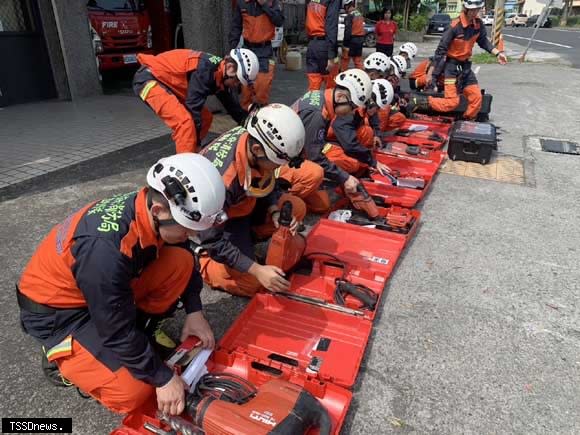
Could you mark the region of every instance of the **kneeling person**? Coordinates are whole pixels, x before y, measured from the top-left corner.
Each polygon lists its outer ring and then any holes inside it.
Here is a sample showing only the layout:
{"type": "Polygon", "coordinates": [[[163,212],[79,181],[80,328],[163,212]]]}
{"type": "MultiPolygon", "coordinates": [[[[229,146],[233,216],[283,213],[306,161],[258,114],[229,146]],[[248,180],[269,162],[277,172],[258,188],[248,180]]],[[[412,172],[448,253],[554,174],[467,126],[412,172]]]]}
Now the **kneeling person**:
{"type": "Polygon", "coordinates": [[[304,128],[299,118],[289,107],[279,104],[271,104],[260,109],[248,117],[247,128],[237,127],[222,135],[202,150],[202,154],[210,160],[220,172],[227,190],[225,207],[230,219],[224,226],[202,233],[199,241],[206,251],[200,259],[202,277],[211,287],[221,289],[233,294],[250,296],[263,288],[273,291],[287,291],[289,284],[280,268],[260,264],[255,260],[252,232],[259,238],[265,238],[272,234],[278,225],[281,204],[288,200],[292,202],[294,218],[291,228],[295,231],[306,214],[306,206],[301,199],[290,194],[281,195],[276,185],[275,170],[284,164],[299,165],[308,172],[316,188],[322,183],[323,169],[309,162],[299,162],[304,143],[304,128]]]}

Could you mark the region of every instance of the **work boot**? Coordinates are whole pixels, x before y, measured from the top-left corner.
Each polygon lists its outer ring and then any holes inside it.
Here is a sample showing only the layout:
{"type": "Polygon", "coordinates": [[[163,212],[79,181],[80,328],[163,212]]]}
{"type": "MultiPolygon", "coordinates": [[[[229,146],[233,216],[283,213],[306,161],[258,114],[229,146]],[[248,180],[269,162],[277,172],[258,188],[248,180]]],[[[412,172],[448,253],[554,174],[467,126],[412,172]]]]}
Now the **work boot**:
{"type": "Polygon", "coordinates": [[[42,353],[42,359],[41,364],[43,373],[50,383],[56,386],[61,387],[70,387],[75,386],[62,376],[56,363],[48,361],[44,347],[43,346],[42,353]]]}
{"type": "Polygon", "coordinates": [[[163,327],[168,319],[169,318],[150,317],[146,323],[143,329],[145,333],[150,339],[153,346],[162,359],[166,359],[174,350],[178,345],[163,331],[163,327]]]}
{"type": "Polygon", "coordinates": [[[409,99],[406,108],[408,116],[415,112],[420,111],[428,111],[430,108],[428,98],[427,96],[417,94],[413,94],[409,99]]]}

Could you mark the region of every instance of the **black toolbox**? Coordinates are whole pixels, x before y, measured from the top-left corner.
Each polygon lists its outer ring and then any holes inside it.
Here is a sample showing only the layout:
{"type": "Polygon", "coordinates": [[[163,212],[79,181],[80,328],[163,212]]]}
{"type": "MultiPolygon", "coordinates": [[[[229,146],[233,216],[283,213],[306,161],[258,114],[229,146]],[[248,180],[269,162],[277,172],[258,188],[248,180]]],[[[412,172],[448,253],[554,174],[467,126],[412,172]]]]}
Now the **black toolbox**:
{"type": "MultiPolygon", "coordinates": [[[[485,90],[482,90],[482,105],[475,120],[482,122],[485,122],[489,120],[489,116],[491,112],[491,107],[493,99],[493,95],[485,93],[485,90]]],[[[464,96],[460,95],[460,104],[456,109],[450,112],[438,112],[430,109],[427,113],[433,115],[441,115],[452,116],[457,119],[461,119],[467,107],[467,102],[464,96]]],[[[421,92],[413,91],[410,95],[416,94],[426,96],[430,96],[438,98],[444,98],[444,92],[425,91],[421,92]]]]}
{"type": "Polygon", "coordinates": [[[497,133],[496,128],[493,124],[468,121],[456,121],[450,133],[447,153],[450,159],[485,164],[489,163],[492,154],[492,150],[497,149],[497,133]]]}

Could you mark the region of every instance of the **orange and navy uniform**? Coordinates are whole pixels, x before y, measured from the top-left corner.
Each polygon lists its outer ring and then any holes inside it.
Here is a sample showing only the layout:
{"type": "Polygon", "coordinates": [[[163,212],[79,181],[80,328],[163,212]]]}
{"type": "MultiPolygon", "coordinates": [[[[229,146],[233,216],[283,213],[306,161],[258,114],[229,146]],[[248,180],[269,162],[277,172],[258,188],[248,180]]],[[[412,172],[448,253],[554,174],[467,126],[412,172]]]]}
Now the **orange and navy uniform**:
{"type": "MultiPolygon", "coordinates": [[[[256,0],[235,0],[232,23],[229,35],[230,49],[237,48],[241,36],[243,36],[243,47],[252,50],[259,59],[260,66],[259,73],[254,83],[254,89],[256,102],[264,105],[268,104],[270,91],[274,75],[275,64],[271,42],[275,35],[275,28],[284,26],[284,17],[279,0],[268,0],[262,5],[256,0]]],[[[242,94],[242,106],[247,107],[253,102],[250,90],[245,87],[242,94]]]]}
{"type": "Polygon", "coordinates": [[[409,76],[409,80],[411,89],[422,89],[426,87],[426,83],[427,75],[429,69],[432,65],[432,59],[426,59],[419,63],[409,76]]]}
{"type": "Polygon", "coordinates": [[[293,108],[299,115],[305,127],[307,141],[305,145],[306,157],[323,168],[325,177],[337,183],[342,184],[346,181],[350,173],[355,173],[368,166],[376,167],[376,162],[370,149],[361,144],[357,135],[358,130],[364,123],[364,119],[358,112],[344,116],[336,116],[334,112],[333,99],[333,89],[328,89],[324,92],[316,91],[308,92],[293,104],[293,108]]]}
{"type": "Polygon", "coordinates": [[[309,90],[319,90],[322,84],[324,77],[336,72],[327,71],[328,61],[336,58],[338,49],[337,42],[339,12],[341,4],[341,0],[310,0],[307,2],[306,19],[306,30],[309,41],[306,56],[306,64],[307,76],[309,84],[309,90]]]}
{"type": "Polygon", "coordinates": [[[467,107],[464,117],[470,119],[475,118],[482,104],[482,98],[476,77],[471,68],[471,63],[468,59],[471,57],[473,48],[476,43],[484,50],[491,52],[494,47],[487,38],[485,27],[480,19],[476,18],[470,22],[463,11],[458,18],[452,21],[450,28],[444,33],[435,52],[433,59],[434,68],[433,77],[444,75],[445,98],[439,98],[429,97],[429,106],[438,112],[448,112],[454,110],[460,103],[459,91],[467,98],[467,107]]]}
{"type": "Polygon", "coordinates": [[[355,68],[363,69],[362,57],[362,53],[364,42],[365,33],[364,24],[364,17],[356,8],[350,13],[348,14],[345,20],[345,28],[343,42],[343,47],[349,50],[343,50],[341,62],[341,71],[348,69],[350,58],[353,58],[355,68]]]}
{"type": "MultiPolygon", "coordinates": [[[[250,167],[248,160],[249,134],[243,127],[237,127],[225,133],[213,141],[200,152],[209,159],[219,171],[226,187],[226,199],[224,207],[229,219],[225,226],[226,232],[231,222],[250,215],[256,206],[257,198],[248,195],[247,190],[251,186],[262,190],[265,194],[263,198],[270,205],[276,204],[278,192],[275,187],[275,180],[274,173],[260,173],[257,169],[250,167]]],[[[250,256],[246,255],[236,246],[230,242],[230,237],[223,237],[224,227],[203,231],[202,240],[212,258],[238,271],[247,272],[254,261],[250,256]],[[208,239],[216,242],[209,243],[208,239]]]]}
{"type": "Polygon", "coordinates": [[[137,58],[141,66],[135,75],[133,86],[134,91],[172,130],[177,152],[196,152],[203,138],[209,130],[212,120],[211,112],[204,107],[208,97],[215,94],[235,121],[241,123],[248,114],[224,86],[225,61],[220,57],[199,51],[184,49],[176,49],[156,55],[138,54],[137,58]]]}
{"type": "Polygon", "coordinates": [[[18,284],[18,290],[22,297],[55,312],[42,313],[29,310],[25,305],[21,305],[21,319],[24,330],[41,342],[46,349],[49,361],[55,361],[64,377],[114,411],[125,412],[132,410],[148,397],[137,397],[136,392],[153,392],[153,387],[164,386],[174,375],[153,348],[147,336],[136,324],[139,313],[162,315],[173,309],[180,298],[188,313],[201,310],[200,292],[203,285],[199,273],[195,270],[193,255],[186,249],[175,246],[165,246],[149,222],[146,187],[139,191],[119,195],[87,205],[54,227],[41,243],[25,268],[18,284]]]}
{"type": "MultiPolygon", "coordinates": [[[[222,176],[226,189],[226,198],[224,207],[229,219],[223,226],[199,233],[200,242],[208,254],[200,257],[200,269],[204,281],[214,288],[219,288],[234,294],[251,296],[261,288],[259,282],[247,272],[255,261],[254,246],[252,239],[252,231],[259,235],[268,236],[275,230],[270,217],[264,212],[270,207],[288,200],[293,203],[293,213],[298,221],[302,221],[306,213],[306,206],[299,198],[286,194],[282,195],[276,184],[274,171],[261,173],[258,169],[251,167],[249,161],[249,150],[251,139],[248,132],[243,127],[237,127],[225,133],[210,143],[201,153],[212,162],[222,176]],[[252,196],[247,192],[254,192],[252,196]]],[[[323,182],[321,172],[319,183],[323,182]]]]}

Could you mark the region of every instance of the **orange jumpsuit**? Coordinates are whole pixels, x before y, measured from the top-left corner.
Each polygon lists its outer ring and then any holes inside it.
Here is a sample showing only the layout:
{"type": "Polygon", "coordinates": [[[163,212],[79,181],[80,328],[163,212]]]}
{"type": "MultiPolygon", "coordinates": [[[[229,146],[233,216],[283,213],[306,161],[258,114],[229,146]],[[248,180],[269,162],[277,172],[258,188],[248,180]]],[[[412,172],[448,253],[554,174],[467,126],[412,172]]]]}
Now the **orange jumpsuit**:
{"type": "Polygon", "coordinates": [[[166,246],[153,229],[149,220],[146,188],[136,192],[123,194],[87,205],[54,227],[41,243],[27,265],[18,284],[22,326],[27,333],[37,339],[47,350],[47,359],[56,363],[63,377],[113,411],[126,414],[154,399],[155,387],[164,386],[174,375],[153,348],[148,337],[138,325],[139,315],[161,315],[171,310],[181,297],[187,313],[201,310],[200,292],[204,284],[194,266],[194,257],[188,250],[175,246],[166,246]]]}
{"type": "Polygon", "coordinates": [[[458,18],[452,21],[450,28],[444,33],[437,48],[433,59],[434,67],[433,77],[444,75],[444,98],[429,97],[429,106],[436,111],[445,113],[452,111],[460,105],[460,92],[467,99],[467,108],[464,114],[465,119],[475,119],[481,107],[483,100],[476,76],[471,69],[470,59],[475,43],[490,53],[494,47],[487,38],[485,27],[479,17],[470,22],[463,11],[458,18]]]}
{"type": "MultiPolygon", "coordinates": [[[[276,187],[276,180],[273,172],[261,173],[249,165],[249,134],[245,129],[238,127],[219,137],[202,150],[201,154],[208,158],[221,173],[226,189],[226,202],[224,208],[229,218],[224,226],[206,231],[199,235],[202,243],[208,253],[200,258],[201,272],[204,281],[214,288],[218,288],[237,295],[251,296],[262,288],[259,282],[247,271],[255,261],[252,231],[259,238],[266,238],[272,235],[275,230],[271,217],[265,210],[276,203],[280,207],[287,200],[292,201],[294,218],[302,222],[306,214],[306,206],[301,199],[291,194],[280,195],[276,187]]],[[[323,170],[313,165],[305,165],[306,171],[317,188],[323,181],[323,170]]]]}
{"type": "Polygon", "coordinates": [[[269,104],[270,91],[274,77],[275,63],[271,41],[275,35],[275,27],[281,27],[284,23],[284,16],[281,9],[279,0],[268,0],[262,5],[255,0],[236,0],[235,4],[231,30],[229,36],[230,49],[237,48],[241,36],[243,36],[243,47],[252,50],[258,58],[260,63],[260,69],[253,86],[254,96],[250,87],[243,87],[241,102],[242,107],[247,108],[254,102],[264,105],[269,104]]]}
{"type": "Polygon", "coordinates": [[[247,113],[223,86],[225,62],[222,58],[198,51],[186,49],[176,49],[156,55],[139,54],[137,58],[141,66],[135,75],[133,82],[134,91],[166,124],[171,130],[177,153],[188,152],[196,152],[212,123],[212,113],[204,106],[209,95],[216,95],[228,112],[236,122],[241,123],[245,118],[247,113]]]}

